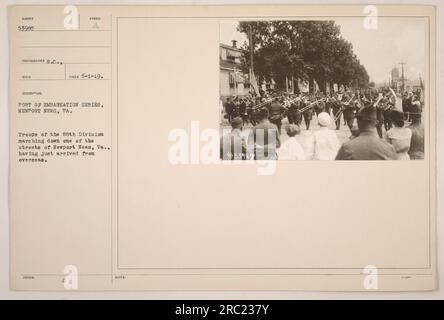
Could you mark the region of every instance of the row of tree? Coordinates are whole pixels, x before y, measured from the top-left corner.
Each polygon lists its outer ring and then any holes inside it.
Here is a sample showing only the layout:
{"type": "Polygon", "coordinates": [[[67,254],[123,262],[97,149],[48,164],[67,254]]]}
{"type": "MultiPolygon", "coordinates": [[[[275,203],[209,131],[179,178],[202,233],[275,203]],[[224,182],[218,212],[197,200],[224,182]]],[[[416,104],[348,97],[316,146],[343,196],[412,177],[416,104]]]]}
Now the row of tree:
{"type": "MultiPolygon", "coordinates": [[[[239,22],[238,31],[245,33],[247,38],[251,37],[253,44],[253,64],[254,72],[259,81],[269,81],[274,80],[279,87],[285,87],[285,79],[294,79],[293,87],[298,88],[296,81],[299,79],[308,81],[312,88],[315,80],[321,91],[325,91],[329,83],[330,87],[335,83],[341,86],[365,88],[369,83],[369,77],[365,68],[354,53],[352,45],[341,36],[339,26],[332,21],[256,21],[254,22],[239,22]]],[[[250,52],[249,42],[244,42],[245,53],[243,59],[244,72],[250,69],[250,52]]]]}

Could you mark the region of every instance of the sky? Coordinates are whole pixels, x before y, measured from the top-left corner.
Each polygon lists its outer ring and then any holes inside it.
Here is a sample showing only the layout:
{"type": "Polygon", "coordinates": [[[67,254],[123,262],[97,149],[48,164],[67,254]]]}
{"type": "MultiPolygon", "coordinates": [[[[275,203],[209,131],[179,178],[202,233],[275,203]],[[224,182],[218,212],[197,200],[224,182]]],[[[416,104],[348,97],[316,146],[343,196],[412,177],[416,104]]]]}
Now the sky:
{"type": "MultiPolygon", "coordinates": [[[[401,72],[399,62],[405,62],[404,68],[405,78],[413,80],[418,79],[420,74],[423,79],[425,75],[426,51],[427,37],[426,39],[427,24],[426,20],[419,18],[384,18],[380,17],[378,21],[378,28],[375,30],[368,30],[363,27],[363,18],[347,18],[335,19],[336,24],[340,26],[342,36],[347,40],[353,44],[353,49],[358,58],[365,67],[372,81],[378,83],[382,83],[389,80],[389,75],[393,67],[397,66],[401,72]]],[[[240,46],[246,39],[245,35],[236,31],[238,21],[222,21],[220,27],[220,43],[231,44],[231,40],[237,40],[240,46]]]]}

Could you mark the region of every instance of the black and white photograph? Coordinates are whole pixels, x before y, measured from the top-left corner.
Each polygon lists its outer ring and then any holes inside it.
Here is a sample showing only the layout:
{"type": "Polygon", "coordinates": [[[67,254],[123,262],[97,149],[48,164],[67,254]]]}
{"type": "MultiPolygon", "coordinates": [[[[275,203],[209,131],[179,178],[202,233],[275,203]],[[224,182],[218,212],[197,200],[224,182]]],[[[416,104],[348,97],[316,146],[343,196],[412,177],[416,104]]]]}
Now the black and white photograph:
{"type": "Polygon", "coordinates": [[[295,20],[221,21],[220,26],[220,132],[221,136],[220,157],[224,160],[278,159],[283,160],[424,160],[425,93],[427,58],[427,19],[376,17],[373,21],[360,18],[336,18],[332,20],[295,20]]]}

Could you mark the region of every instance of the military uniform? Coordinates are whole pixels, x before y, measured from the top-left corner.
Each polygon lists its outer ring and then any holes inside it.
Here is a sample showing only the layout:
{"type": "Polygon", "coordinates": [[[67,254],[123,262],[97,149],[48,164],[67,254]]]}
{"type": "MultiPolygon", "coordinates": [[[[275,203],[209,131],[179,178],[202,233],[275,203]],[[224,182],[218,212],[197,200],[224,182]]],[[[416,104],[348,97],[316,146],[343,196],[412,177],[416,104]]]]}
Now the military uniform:
{"type": "Polygon", "coordinates": [[[396,160],[396,152],[393,146],[387,142],[379,138],[376,130],[371,130],[367,131],[361,131],[359,135],[353,139],[346,142],[342,145],[336,157],[336,160],[396,160]]]}
{"type": "Polygon", "coordinates": [[[294,102],[290,103],[290,104],[286,113],[289,124],[293,124],[295,123],[294,119],[294,115],[296,107],[296,103],[294,102]]]}
{"type": "Polygon", "coordinates": [[[391,144],[379,138],[375,127],[374,127],[377,120],[375,107],[372,106],[368,107],[364,107],[357,116],[359,125],[359,120],[369,122],[365,128],[359,128],[359,136],[356,137],[344,143],[339,150],[336,156],[336,160],[397,160],[397,155],[395,149],[391,144]]]}
{"type": "Polygon", "coordinates": [[[250,122],[253,126],[256,124],[254,112],[254,110],[251,103],[249,103],[246,108],[247,120],[246,122],[250,122]]]}
{"type": "Polygon", "coordinates": [[[281,132],[281,127],[283,114],[285,110],[285,109],[281,104],[277,102],[273,102],[269,107],[269,115],[270,113],[269,119],[271,123],[275,124],[278,129],[279,135],[281,132]]]}
{"type": "Polygon", "coordinates": [[[333,103],[333,101],[331,97],[328,97],[325,103],[325,112],[329,114],[330,116],[331,112],[333,103]]]}
{"type": "Polygon", "coordinates": [[[300,111],[299,112],[299,107],[300,103],[297,101],[291,103],[289,108],[287,111],[287,116],[289,124],[295,124],[300,125],[300,123],[302,120],[302,115],[300,111]]]}
{"type": "Polygon", "coordinates": [[[294,123],[299,126],[301,125],[302,120],[303,116],[301,111],[302,105],[300,101],[299,100],[296,104],[296,107],[294,115],[294,123]]]}
{"type": "Polygon", "coordinates": [[[408,152],[411,160],[424,159],[424,127],[421,121],[421,106],[417,104],[413,103],[412,106],[412,112],[411,116],[412,120],[412,124],[408,127],[412,132],[410,148],[408,152]]]}
{"type": "MultiPolygon", "coordinates": [[[[312,119],[313,115],[313,113],[312,108],[309,108],[309,109],[303,112],[303,116],[306,127],[306,130],[309,130],[310,126],[310,123],[312,119]]],[[[301,103],[301,109],[305,108],[308,105],[305,101],[301,103]]]]}
{"type": "Polygon", "coordinates": [[[225,105],[226,118],[228,119],[229,123],[231,123],[233,110],[234,108],[234,103],[233,105],[232,101],[227,101],[225,105]]]}
{"type": "Polygon", "coordinates": [[[335,99],[336,100],[332,101],[332,105],[333,117],[337,119],[335,121],[336,123],[336,130],[340,130],[341,120],[341,112],[342,110],[341,103],[340,101],[335,99]]]}
{"type": "Polygon", "coordinates": [[[233,101],[229,101],[226,105],[225,109],[228,116],[228,120],[230,124],[231,123],[233,119],[239,116],[239,107],[237,103],[233,101]]]}
{"type": "Polygon", "coordinates": [[[247,109],[247,105],[245,101],[241,101],[239,104],[239,113],[241,118],[243,119],[244,123],[248,122],[248,116],[247,109]]]}
{"type": "Polygon", "coordinates": [[[378,106],[377,105],[376,110],[377,123],[376,126],[377,132],[380,138],[384,137],[383,136],[382,127],[384,123],[384,111],[382,107],[378,106]]]}
{"type": "Polygon", "coordinates": [[[347,104],[344,104],[343,109],[344,107],[343,112],[344,120],[347,126],[351,129],[353,127],[353,123],[354,121],[356,108],[353,102],[351,102],[347,104]]]}
{"type": "Polygon", "coordinates": [[[391,117],[392,107],[388,102],[384,102],[384,109],[383,113],[384,121],[384,125],[385,131],[389,131],[392,127],[393,124],[392,121],[391,117]]]}
{"type": "Polygon", "coordinates": [[[408,120],[409,118],[409,112],[411,112],[411,98],[409,97],[404,97],[402,100],[402,110],[404,113],[404,120],[408,120]]]}
{"type": "Polygon", "coordinates": [[[319,101],[321,102],[316,103],[314,107],[316,114],[317,115],[319,115],[322,111],[323,113],[325,109],[325,105],[323,101],[319,101]]]}

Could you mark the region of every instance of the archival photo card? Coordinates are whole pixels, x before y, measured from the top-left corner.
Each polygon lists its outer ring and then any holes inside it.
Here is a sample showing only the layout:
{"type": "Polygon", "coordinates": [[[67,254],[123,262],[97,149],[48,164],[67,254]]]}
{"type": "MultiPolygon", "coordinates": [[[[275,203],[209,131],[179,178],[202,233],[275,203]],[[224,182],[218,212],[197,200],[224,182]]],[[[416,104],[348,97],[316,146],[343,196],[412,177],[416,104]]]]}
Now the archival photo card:
{"type": "Polygon", "coordinates": [[[436,198],[435,7],[429,6],[380,5],[149,6],[10,6],[9,11],[10,69],[9,79],[10,149],[9,200],[11,231],[11,288],[15,290],[53,291],[136,290],[284,291],[293,290],[328,291],[420,291],[436,289],[436,198]]]}

